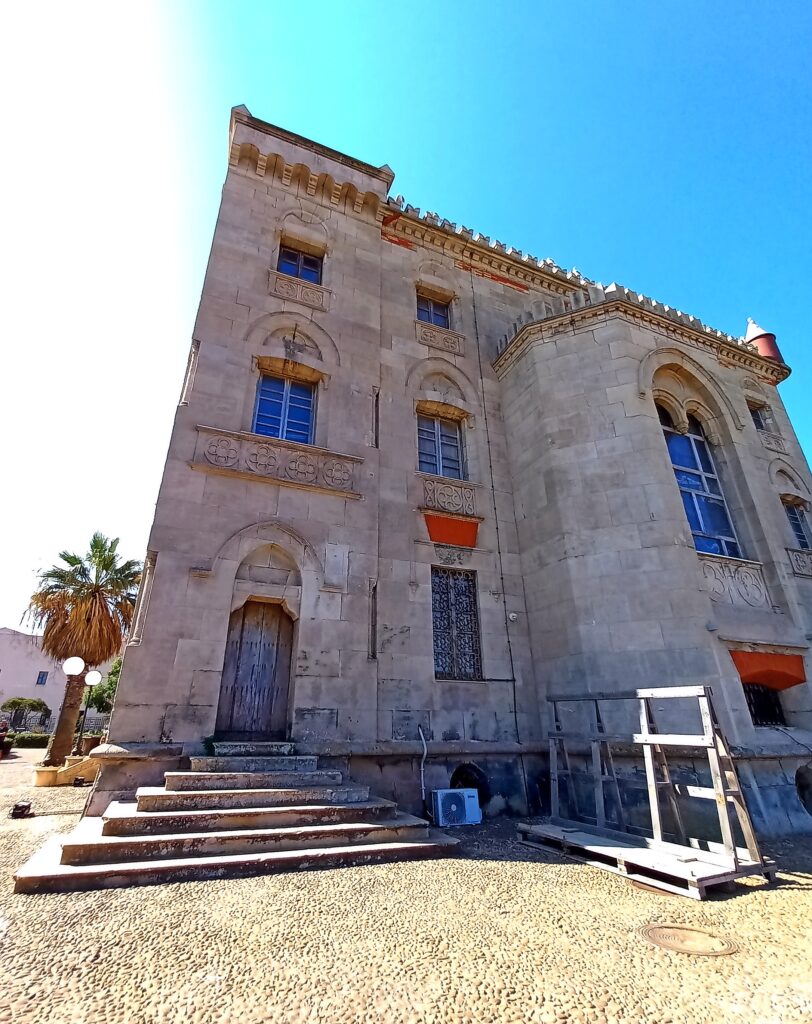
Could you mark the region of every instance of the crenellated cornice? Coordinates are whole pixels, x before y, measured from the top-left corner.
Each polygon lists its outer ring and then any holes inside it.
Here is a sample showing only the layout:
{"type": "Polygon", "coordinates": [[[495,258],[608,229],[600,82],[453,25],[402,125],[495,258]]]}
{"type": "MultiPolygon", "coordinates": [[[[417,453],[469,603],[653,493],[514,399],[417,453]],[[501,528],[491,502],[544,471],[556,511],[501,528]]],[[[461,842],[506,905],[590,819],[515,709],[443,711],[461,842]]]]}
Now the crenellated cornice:
{"type": "Polygon", "coordinates": [[[590,285],[587,302],[580,308],[539,319],[530,319],[516,329],[512,337],[505,337],[493,365],[498,377],[502,377],[533,342],[554,340],[564,329],[585,328],[619,316],[632,323],[642,324],[668,340],[681,342],[710,355],[723,366],[736,366],[749,370],[768,383],[776,385],[788,377],[791,371],[787,365],[760,356],[754,346],[706,326],[697,319],[660,305],[642,296],[636,296],[620,286],[614,285],[604,288],[590,285]]]}

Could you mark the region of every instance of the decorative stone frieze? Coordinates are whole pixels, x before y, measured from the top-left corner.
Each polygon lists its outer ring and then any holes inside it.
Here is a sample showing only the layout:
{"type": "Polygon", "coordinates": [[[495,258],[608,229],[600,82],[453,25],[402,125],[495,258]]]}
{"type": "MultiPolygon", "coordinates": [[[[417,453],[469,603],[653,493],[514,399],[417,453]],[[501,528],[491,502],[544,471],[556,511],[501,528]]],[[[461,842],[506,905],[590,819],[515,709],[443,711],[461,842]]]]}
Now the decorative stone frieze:
{"type": "Polygon", "coordinates": [[[245,433],[218,431],[214,428],[198,426],[198,440],[193,464],[201,468],[238,473],[244,477],[261,479],[297,487],[312,487],[358,498],[354,478],[356,465],[364,460],[357,457],[335,453],[322,448],[245,433]]]}
{"type": "Polygon", "coordinates": [[[798,576],[812,578],[812,551],[800,549],[787,549],[794,574],[798,576]]]}
{"type": "Polygon", "coordinates": [[[322,286],[270,270],[269,275],[269,290],[271,294],[280,298],[298,302],[314,309],[326,311],[329,307],[330,291],[322,286]]]}
{"type": "Polygon", "coordinates": [[[760,436],[762,445],[767,449],[781,453],[786,454],[787,450],[786,444],[783,438],[778,434],[774,432],[759,430],[758,432],[760,436]]]}
{"type": "Polygon", "coordinates": [[[424,494],[423,507],[452,514],[467,516],[476,516],[476,506],[475,489],[466,483],[456,484],[436,478],[425,477],[423,481],[424,494]]]}
{"type": "Polygon", "coordinates": [[[740,607],[769,610],[771,606],[761,563],[709,554],[699,554],[703,580],[702,589],[709,594],[712,601],[740,607]]]}
{"type": "Polygon", "coordinates": [[[429,324],[419,320],[415,320],[416,338],[420,343],[444,352],[460,356],[464,355],[464,336],[444,328],[429,324]]]}
{"type": "Polygon", "coordinates": [[[470,556],[470,549],[444,544],[434,544],[435,553],[438,560],[441,564],[452,566],[461,566],[467,563],[470,556]]]}

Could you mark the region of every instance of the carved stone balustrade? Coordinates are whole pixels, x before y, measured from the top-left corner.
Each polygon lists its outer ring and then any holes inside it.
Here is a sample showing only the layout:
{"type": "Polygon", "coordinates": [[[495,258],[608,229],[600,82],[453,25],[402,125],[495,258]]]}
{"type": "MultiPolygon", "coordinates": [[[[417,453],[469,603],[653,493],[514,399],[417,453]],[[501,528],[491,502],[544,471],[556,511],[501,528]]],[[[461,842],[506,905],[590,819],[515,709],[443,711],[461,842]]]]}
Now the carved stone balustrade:
{"type": "Polygon", "coordinates": [[[774,432],[763,430],[759,430],[759,434],[762,444],[766,449],[786,454],[787,450],[786,444],[782,436],[774,432]]]}
{"type": "Polygon", "coordinates": [[[415,319],[416,338],[418,342],[432,348],[454,355],[464,355],[464,336],[447,329],[415,319]]]}
{"type": "Polygon", "coordinates": [[[330,297],[330,291],[322,286],[271,270],[269,270],[269,292],[277,297],[298,302],[314,309],[326,311],[329,307],[330,297]]]}
{"type": "Polygon", "coordinates": [[[290,486],[316,489],[350,498],[360,498],[356,484],[356,467],[364,460],[357,457],[333,452],[323,448],[247,433],[218,430],[212,427],[199,425],[197,442],[192,467],[200,469],[290,486]]]}
{"type": "Polygon", "coordinates": [[[749,609],[771,610],[772,606],[764,577],[761,563],[752,561],[709,554],[698,553],[703,579],[702,589],[709,594],[712,601],[749,609]]]}
{"type": "Polygon", "coordinates": [[[812,578],[812,550],[796,549],[787,549],[793,571],[796,576],[812,578]]]}
{"type": "Polygon", "coordinates": [[[465,482],[456,483],[434,477],[423,477],[423,508],[461,516],[476,516],[476,492],[474,487],[465,482]]]}

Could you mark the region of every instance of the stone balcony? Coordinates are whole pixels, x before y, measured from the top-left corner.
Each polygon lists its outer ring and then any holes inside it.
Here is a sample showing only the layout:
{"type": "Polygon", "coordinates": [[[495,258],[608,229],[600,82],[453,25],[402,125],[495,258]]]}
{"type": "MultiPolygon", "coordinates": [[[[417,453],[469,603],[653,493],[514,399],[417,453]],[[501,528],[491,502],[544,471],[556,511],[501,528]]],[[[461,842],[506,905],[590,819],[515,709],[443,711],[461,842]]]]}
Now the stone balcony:
{"type": "Polygon", "coordinates": [[[297,302],[317,310],[327,311],[329,307],[331,292],[325,287],[284,274],[271,269],[269,273],[269,293],[280,298],[297,302]]]}
{"type": "Polygon", "coordinates": [[[449,354],[464,356],[464,336],[448,329],[424,322],[419,320],[415,320],[415,331],[417,341],[422,344],[449,354]]]}
{"type": "Polygon", "coordinates": [[[364,461],[359,457],[333,452],[327,449],[249,433],[220,430],[213,427],[197,425],[198,434],[192,468],[282,485],[317,490],[350,498],[360,498],[357,488],[357,466],[364,461]]]}
{"type": "Polygon", "coordinates": [[[748,609],[772,611],[772,604],[764,577],[762,564],[758,562],[710,554],[698,553],[703,579],[702,588],[710,597],[713,602],[748,609]]]}
{"type": "Polygon", "coordinates": [[[812,550],[806,549],[787,549],[793,571],[796,576],[803,577],[812,578],[812,550]]]}
{"type": "Polygon", "coordinates": [[[781,453],[787,453],[787,448],[786,443],[781,435],[772,431],[760,430],[758,432],[763,446],[769,450],[781,453]]]}

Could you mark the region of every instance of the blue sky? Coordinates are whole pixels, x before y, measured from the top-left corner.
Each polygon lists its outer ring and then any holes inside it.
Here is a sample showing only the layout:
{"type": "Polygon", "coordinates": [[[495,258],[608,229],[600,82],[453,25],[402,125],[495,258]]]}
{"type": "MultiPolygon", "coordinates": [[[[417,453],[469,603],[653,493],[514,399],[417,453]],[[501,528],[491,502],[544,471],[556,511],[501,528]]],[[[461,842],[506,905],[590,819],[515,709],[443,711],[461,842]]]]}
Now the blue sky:
{"type": "Polygon", "coordinates": [[[244,102],[254,114],[372,163],[389,163],[407,201],[603,282],[617,281],[739,335],[749,314],[774,333],[794,374],[781,390],[806,451],[812,450],[810,311],[812,196],[808,185],[812,140],[812,4],[682,0],[507,3],[309,4],[145,0],[138,5],[54,4],[13,12],[2,55],[2,117],[12,143],[3,176],[12,204],[6,232],[11,260],[7,330],[23,342],[0,379],[0,424],[7,440],[8,527],[15,541],[0,582],[0,625],[16,626],[40,567],[51,562],[61,547],[83,548],[95,528],[120,537],[125,555],[143,554],[184,366],[225,170],[229,107],[244,102]]]}

